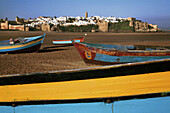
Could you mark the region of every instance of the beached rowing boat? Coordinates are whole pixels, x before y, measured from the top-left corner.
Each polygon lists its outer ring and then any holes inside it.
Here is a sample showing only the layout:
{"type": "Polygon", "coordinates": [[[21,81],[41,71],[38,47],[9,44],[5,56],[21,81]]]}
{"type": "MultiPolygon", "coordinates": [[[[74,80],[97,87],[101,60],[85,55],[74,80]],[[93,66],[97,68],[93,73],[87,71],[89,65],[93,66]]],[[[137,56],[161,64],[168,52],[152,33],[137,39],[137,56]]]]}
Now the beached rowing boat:
{"type": "Polygon", "coordinates": [[[45,37],[45,33],[44,35],[32,37],[25,37],[14,39],[16,40],[12,39],[3,41],[0,41],[0,53],[13,53],[28,52],[38,52],[45,37]]]}
{"type": "Polygon", "coordinates": [[[99,64],[105,65],[106,64],[112,64],[127,63],[134,62],[151,61],[161,59],[170,58],[170,47],[153,46],[139,45],[110,45],[102,44],[84,43],[85,42],[80,43],[74,42],[74,45],[80,54],[80,55],[86,63],[99,64]]]}
{"type": "Polygon", "coordinates": [[[73,40],[75,42],[83,42],[86,35],[87,35],[86,33],[84,37],[82,37],[68,40],[54,40],[51,42],[55,45],[74,45],[72,44],[73,40]]]}

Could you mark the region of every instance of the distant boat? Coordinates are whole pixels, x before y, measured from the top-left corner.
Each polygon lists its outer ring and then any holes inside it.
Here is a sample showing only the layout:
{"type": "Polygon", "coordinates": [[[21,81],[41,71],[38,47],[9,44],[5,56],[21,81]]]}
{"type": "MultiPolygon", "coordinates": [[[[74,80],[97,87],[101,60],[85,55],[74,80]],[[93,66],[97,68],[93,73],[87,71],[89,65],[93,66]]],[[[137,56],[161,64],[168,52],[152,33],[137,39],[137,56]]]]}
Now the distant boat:
{"type": "Polygon", "coordinates": [[[82,37],[68,40],[54,40],[51,42],[55,45],[73,45],[72,41],[73,43],[73,41],[76,42],[83,42],[86,35],[87,35],[86,33],[84,37],[82,37]]]}
{"type": "Polygon", "coordinates": [[[45,37],[45,34],[41,36],[30,37],[26,37],[16,38],[15,40],[13,39],[2,41],[0,41],[0,53],[14,53],[29,52],[38,52],[45,37]]]}
{"type": "Polygon", "coordinates": [[[80,54],[80,55],[86,63],[97,64],[107,65],[108,64],[117,64],[126,63],[137,62],[150,61],[162,59],[170,58],[170,47],[153,46],[137,45],[110,45],[102,44],[84,43],[80,43],[74,42],[74,45],[80,54]]]}

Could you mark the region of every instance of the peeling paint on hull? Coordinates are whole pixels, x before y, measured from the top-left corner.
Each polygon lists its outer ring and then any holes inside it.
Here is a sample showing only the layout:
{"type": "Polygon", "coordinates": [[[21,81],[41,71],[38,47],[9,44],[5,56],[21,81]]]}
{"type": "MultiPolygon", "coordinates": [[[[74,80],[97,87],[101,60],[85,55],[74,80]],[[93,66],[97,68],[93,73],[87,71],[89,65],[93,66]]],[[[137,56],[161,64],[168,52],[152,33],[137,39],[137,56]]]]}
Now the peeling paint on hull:
{"type": "Polygon", "coordinates": [[[85,62],[95,64],[95,62],[98,62],[98,64],[103,64],[101,65],[110,64],[126,63],[135,62],[150,61],[162,59],[170,58],[170,49],[165,48],[161,47],[155,47],[149,46],[149,48],[140,46],[126,45],[108,45],[100,44],[82,43],[76,43],[75,41],[74,45],[80,54],[80,55],[85,62]],[[138,49],[140,50],[137,50],[138,49]]]}

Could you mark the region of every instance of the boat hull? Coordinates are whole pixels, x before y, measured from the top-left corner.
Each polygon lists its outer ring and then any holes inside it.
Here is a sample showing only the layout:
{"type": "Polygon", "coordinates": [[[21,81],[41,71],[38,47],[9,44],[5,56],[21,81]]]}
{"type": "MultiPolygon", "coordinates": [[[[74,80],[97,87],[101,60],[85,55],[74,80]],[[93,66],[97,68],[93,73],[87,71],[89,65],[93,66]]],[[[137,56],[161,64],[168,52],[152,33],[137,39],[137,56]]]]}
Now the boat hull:
{"type": "Polygon", "coordinates": [[[41,44],[39,44],[32,46],[32,47],[20,49],[12,51],[0,52],[3,53],[24,53],[29,52],[27,53],[32,52],[38,52],[41,46],[41,44]]]}
{"type": "Polygon", "coordinates": [[[38,37],[30,41],[23,43],[19,44],[21,43],[17,44],[9,45],[0,46],[0,53],[18,53],[33,52],[38,52],[41,46],[41,44],[42,44],[45,37],[46,36],[38,36],[38,37]]]}
{"type": "Polygon", "coordinates": [[[130,99],[138,97],[142,97],[159,96],[167,92],[169,92],[170,88],[170,78],[168,77],[170,73],[169,65],[170,59],[165,59],[167,60],[152,61],[136,63],[123,64],[119,65],[101,66],[80,69],[68,70],[53,71],[49,72],[19,74],[9,75],[0,75],[0,105],[10,105],[14,106],[16,105],[35,104],[54,103],[52,104],[59,103],[95,102],[98,101],[105,102],[109,102],[108,99],[112,99],[112,103],[116,99],[130,99]]]}
{"type": "Polygon", "coordinates": [[[12,102],[35,101],[58,100],[70,100],[85,99],[106,98],[114,98],[130,96],[149,94],[153,94],[162,92],[166,92],[170,91],[170,79],[169,77],[170,71],[165,71],[167,72],[160,72],[152,73],[140,74],[123,76],[100,78],[81,80],[68,81],[52,82],[42,83],[34,84],[36,83],[31,84],[5,85],[0,86],[0,92],[1,96],[0,98],[0,102],[12,102]]]}
{"type": "MultiPolygon", "coordinates": [[[[89,64],[102,64],[100,65],[117,64],[127,63],[136,62],[151,61],[155,60],[164,59],[170,58],[170,50],[166,50],[150,51],[136,51],[130,50],[131,51],[122,50],[125,48],[121,47],[121,50],[116,50],[118,49],[112,50],[107,49],[109,48],[101,48],[103,49],[95,48],[94,46],[92,47],[85,43],[74,43],[74,45],[77,50],[84,61],[89,64]]],[[[129,47],[130,49],[130,46],[129,47]]]]}
{"type": "Polygon", "coordinates": [[[37,105],[33,104],[24,105],[18,106],[14,108],[13,106],[0,106],[0,112],[3,113],[5,112],[3,111],[8,111],[8,113],[13,113],[13,112],[15,108],[15,113],[30,113],[30,111],[33,113],[75,113],[79,112],[80,113],[113,113],[114,110],[114,113],[165,113],[169,112],[170,108],[169,109],[170,101],[170,97],[166,96],[168,97],[157,97],[136,99],[124,100],[120,100],[109,103],[101,102],[85,102],[67,103],[62,103],[48,104],[46,103],[37,105]]]}
{"type": "Polygon", "coordinates": [[[73,41],[76,42],[83,42],[84,41],[84,37],[80,38],[79,38],[71,40],[54,40],[51,42],[55,45],[73,45],[72,41],[73,43],[73,41]]]}

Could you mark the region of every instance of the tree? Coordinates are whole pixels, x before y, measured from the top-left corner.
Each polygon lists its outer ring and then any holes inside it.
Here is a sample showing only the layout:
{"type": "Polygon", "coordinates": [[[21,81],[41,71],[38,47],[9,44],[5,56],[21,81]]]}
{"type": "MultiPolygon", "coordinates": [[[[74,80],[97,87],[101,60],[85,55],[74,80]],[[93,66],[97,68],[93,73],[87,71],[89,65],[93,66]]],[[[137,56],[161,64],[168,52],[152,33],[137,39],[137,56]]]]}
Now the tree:
{"type": "Polygon", "coordinates": [[[79,26],[75,25],[65,26],[61,26],[59,25],[57,26],[59,29],[60,30],[63,32],[91,32],[93,30],[97,30],[98,29],[98,25],[94,25],[92,24],[90,25],[83,25],[79,26]]]}
{"type": "Polygon", "coordinates": [[[109,23],[109,32],[134,32],[134,28],[130,26],[129,25],[129,21],[121,21],[123,22],[113,23],[109,23]]]}

